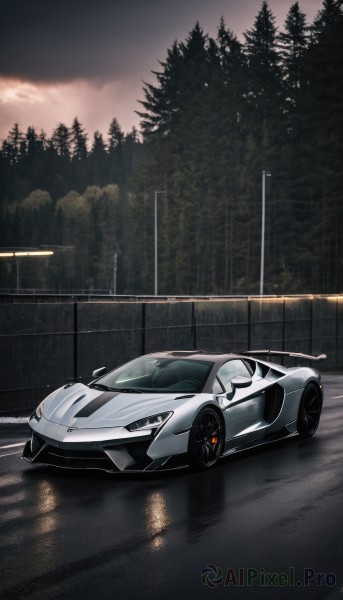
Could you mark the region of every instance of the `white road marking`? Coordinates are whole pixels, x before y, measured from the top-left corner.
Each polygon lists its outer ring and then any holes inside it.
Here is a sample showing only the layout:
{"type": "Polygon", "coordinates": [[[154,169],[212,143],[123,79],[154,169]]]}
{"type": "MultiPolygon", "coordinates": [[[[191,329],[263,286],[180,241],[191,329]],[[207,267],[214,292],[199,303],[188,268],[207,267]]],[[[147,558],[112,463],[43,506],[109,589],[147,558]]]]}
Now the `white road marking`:
{"type": "Polygon", "coordinates": [[[22,452],[20,451],[22,450],[19,451],[8,453],[4,455],[0,455],[0,458],[9,456],[14,455],[22,452]]]}
{"type": "Polygon", "coordinates": [[[332,397],[334,399],[339,399],[343,398],[343,395],[338,396],[332,397]]]}
{"type": "Polygon", "coordinates": [[[3,450],[4,449],[17,447],[25,445],[26,442],[21,442],[23,443],[17,443],[8,445],[0,446],[0,450],[3,450]]]}

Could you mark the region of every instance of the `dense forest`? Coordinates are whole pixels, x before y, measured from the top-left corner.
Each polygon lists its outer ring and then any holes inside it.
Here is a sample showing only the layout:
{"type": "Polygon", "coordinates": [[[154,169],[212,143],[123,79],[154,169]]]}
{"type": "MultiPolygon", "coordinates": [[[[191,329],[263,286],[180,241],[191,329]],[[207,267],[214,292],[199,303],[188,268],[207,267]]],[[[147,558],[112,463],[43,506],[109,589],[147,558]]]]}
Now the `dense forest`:
{"type": "MultiPolygon", "coordinates": [[[[343,289],[343,92],[343,12],[341,0],[325,0],[313,23],[309,24],[297,1],[290,8],[282,31],[278,31],[269,3],[264,1],[251,28],[245,32],[243,44],[221,19],[215,39],[206,34],[197,22],[185,41],[174,41],[152,82],[144,84],[141,103],[141,130],[125,134],[114,117],[105,136],[95,131],[92,141],[77,117],[70,126],[59,122],[50,138],[30,126],[24,133],[16,123],[2,144],[0,155],[1,247],[56,246],[53,258],[21,261],[21,288],[74,289],[113,291],[113,263],[115,255],[118,263],[117,292],[121,294],[152,294],[154,290],[154,191],[166,192],[158,195],[158,232],[159,294],[258,294],[260,268],[262,171],[267,169],[271,174],[266,183],[265,293],[337,293],[343,289]]],[[[15,263],[10,259],[0,262],[0,288],[15,288],[15,263]]]]}

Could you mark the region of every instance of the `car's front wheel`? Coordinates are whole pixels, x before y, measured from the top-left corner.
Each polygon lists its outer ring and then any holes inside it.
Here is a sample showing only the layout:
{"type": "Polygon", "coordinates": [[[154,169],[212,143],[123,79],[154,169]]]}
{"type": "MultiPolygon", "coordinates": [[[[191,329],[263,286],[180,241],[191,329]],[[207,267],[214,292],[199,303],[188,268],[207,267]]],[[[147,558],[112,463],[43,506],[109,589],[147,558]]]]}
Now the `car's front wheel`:
{"type": "Polygon", "coordinates": [[[314,434],[318,427],[320,419],[322,407],[322,401],[321,392],[315,384],[311,383],[306,386],[301,399],[298,413],[297,426],[298,431],[301,437],[308,437],[314,435],[314,434]]]}
{"type": "Polygon", "coordinates": [[[194,421],[191,429],[189,438],[188,451],[190,466],[196,469],[207,469],[214,466],[218,461],[221,454],[224,442],[224,430],[221,418],[217,412],[210,407],[206,407],[199,412],[194,421]]]}

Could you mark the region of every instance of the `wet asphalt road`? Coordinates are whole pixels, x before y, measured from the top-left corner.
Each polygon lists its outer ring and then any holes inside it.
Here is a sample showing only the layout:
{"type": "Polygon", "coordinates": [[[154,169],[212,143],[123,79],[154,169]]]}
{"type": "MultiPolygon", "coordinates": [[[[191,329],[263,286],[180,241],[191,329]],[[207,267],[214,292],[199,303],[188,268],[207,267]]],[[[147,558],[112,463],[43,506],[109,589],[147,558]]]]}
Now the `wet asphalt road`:
{"type": "Polygon", "coordinates": [[[167,474],[112,476],[104,474],[72,472],[30,466],[20,460],[21,443],[25,438],[22,432],[11,432],[5,427],[0,428],[0,597],[9,600],[13,598],[85,599],[105,600],[116,599],[193,597],[198,599],[227,598],[251,599],[288,598],[300,599],[343,598],[339,591],[343,583],[343,478],[342,473],[343,375],[324,375],[325,401],[320,427],[314,438],[302,441],[294,437],[267,447],[225,459],[217,468],[206,473],[176,472],[167,474]],[[243,586],[233,585],[244,572],[243,586]],[[251,585],[246,585],[249,573],[251,585]],[[213,588],[205,584],[212,580],[213,588]]]}

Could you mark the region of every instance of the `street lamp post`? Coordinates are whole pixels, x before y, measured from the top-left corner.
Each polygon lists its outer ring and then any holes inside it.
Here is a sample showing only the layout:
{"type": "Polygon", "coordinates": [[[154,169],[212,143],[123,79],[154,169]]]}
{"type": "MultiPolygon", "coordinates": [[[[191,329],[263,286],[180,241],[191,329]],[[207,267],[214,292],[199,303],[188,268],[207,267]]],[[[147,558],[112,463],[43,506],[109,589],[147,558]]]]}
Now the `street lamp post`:
{"type": "Polygon", "coordinates": [[[265,244],[265,198],[266,180],[266,176],[271,176],[270,172],[266,170],[262,170],[262,215],[261,238],[261,249],[260,272],[260,296],[264,295],[263,294],[264,282],[264,266],[265,244]]]}
{"type": "Polygon", "coordinates": [[[117,292],[117,271],[118,253],[116,252],[114,253],[113,266],[113,295],[115,296],[117,292]]]}
{"type": "Polygon", "coordinates": [[[19,258],[20,257],[16,256],[16,291],[17,295],[19,293],[20,283],[20,273],[19,258]]]}
{"type": "Polygon", "coordinates": [[[155,191],[154,194],[154,295],[157,296],[158,294],[158,238],[157,217],[157,200],[159,194],[165,194],[165,191],[155,191]]]}

